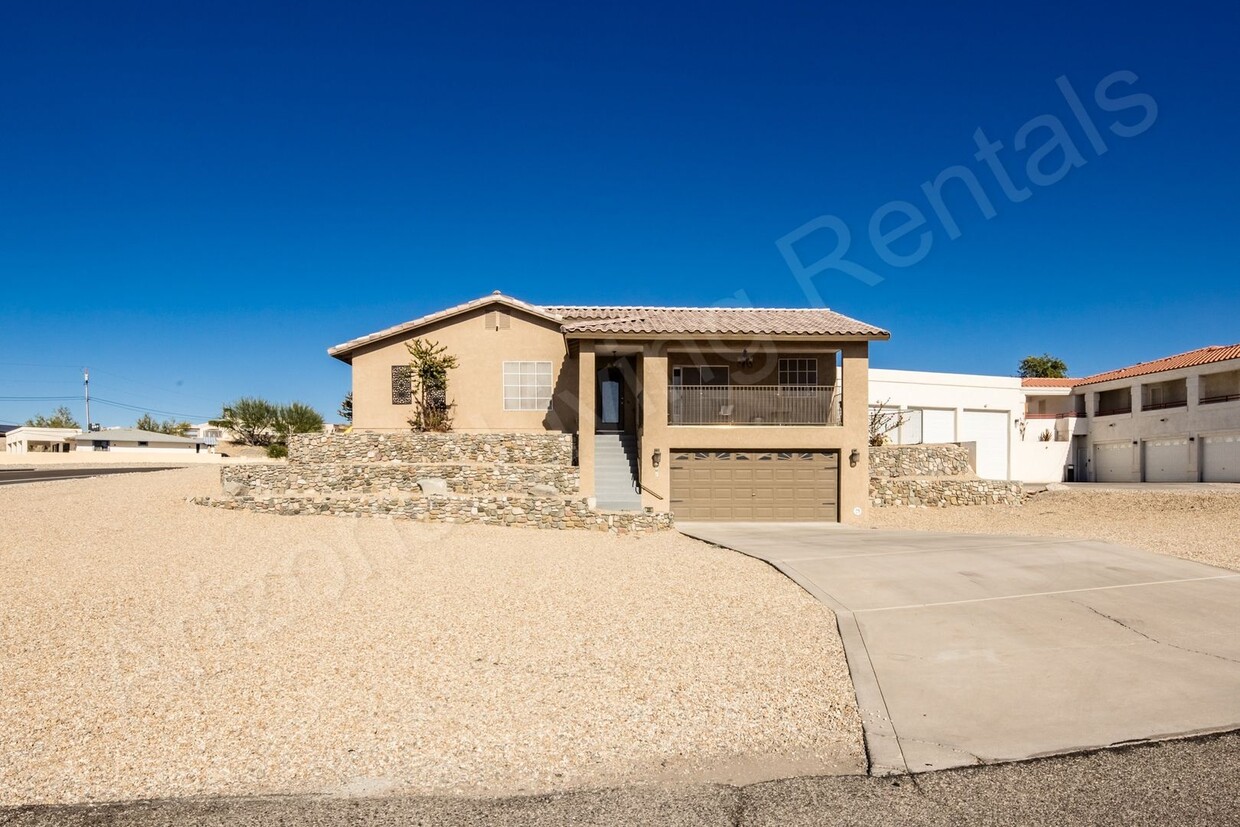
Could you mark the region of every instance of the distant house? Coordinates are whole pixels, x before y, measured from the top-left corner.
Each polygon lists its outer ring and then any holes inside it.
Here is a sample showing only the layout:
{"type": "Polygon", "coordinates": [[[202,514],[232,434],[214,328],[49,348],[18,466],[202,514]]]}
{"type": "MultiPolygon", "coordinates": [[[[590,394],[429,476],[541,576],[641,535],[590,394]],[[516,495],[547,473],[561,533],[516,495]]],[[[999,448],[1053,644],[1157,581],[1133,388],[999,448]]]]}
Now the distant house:
{"type": "Polygon", "coordinates": [[[14,453],[62,453],[72,450],[71,438],[82,432],[75,428],[58,428],[27,426],[13,427],[4,434],[4,440],[6,451],[14,453]]]}
{"type": "Polygon", "coordinates": [[[213,446],[221,442],[235,442],[235,435],[228,429],[208,423],[201,423],[190,427],[184,435],[189,438],[202,440],[205,444],[213,446]]]}
{"type": "Polygon", "coordinates": [[[7,451],[7,446],[6,437],[9,432],[14,430],[21,426],[6,424],[0,424],[0,451],[7,451]]]}
{"type": "Polygon", "coordinates": [[[159,453],[180,454],[200,452],[206,444],[202,439],[177,436],[129,428],[115,428],[74,434],[70,439],[75,445],[76,451],[99,451],[145,453],[159,453]]]}

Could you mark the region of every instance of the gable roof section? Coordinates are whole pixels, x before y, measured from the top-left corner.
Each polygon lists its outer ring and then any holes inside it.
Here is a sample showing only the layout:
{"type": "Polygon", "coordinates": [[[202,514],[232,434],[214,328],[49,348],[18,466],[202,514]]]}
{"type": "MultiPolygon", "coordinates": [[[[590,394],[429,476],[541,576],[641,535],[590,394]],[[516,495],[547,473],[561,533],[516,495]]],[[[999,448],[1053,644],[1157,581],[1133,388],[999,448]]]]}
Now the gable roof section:
{"type": "Polygon", "coordinates": [[[563,329],[566,334],[587,333],[672,335],[676,334],[850,336],[889,338],[889,333],[882,329],[825,309],[695,307],[595,307],[551,306],[546,309],[566,320],[563,329]]]}
{"type": "Polygon", "coordinates": [[[1119,369],[1101,373],[1076,381],[1076,385],[1089,385],[1147,375],[1167,371],[1198,366],[1236,359],[1240,359],[1240,343],[1227,346],[1211,346],[1119,369]]]}
{"type": "Polygon", "coordinates": [[[466,312],[497,304],[515,309],[559,325],[564,334],[727,335],[833,336],[886,339],[891,335],[885,330],[825,309],[610,306],[538,306],[497,292],[492,294],[348,341],[328,349],[328,354],[348,362],[353,352],[366,345],[408,333],[424,326],[451,318],[466,312]]]}
{"type": "Polygon", "coordinates": [[[490,295],[454,306],[369,334],[353,339],[328,349],[328,354],[347,362],[349,354],[365,345],[403,334],[424,326],[449,319],[455,316],[480,308],[498,304],[522,311],[558,324],[561,320],[557,317],[550,315],[544,308],[524,302],[496,291],[490,295]]]}

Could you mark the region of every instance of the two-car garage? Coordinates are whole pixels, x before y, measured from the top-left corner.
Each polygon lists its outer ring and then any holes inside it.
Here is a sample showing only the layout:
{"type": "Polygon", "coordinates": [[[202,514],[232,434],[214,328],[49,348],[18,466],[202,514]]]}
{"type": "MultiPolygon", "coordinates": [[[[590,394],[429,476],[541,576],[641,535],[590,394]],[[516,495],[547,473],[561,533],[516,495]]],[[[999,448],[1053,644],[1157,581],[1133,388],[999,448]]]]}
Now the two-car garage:
{"type": "Polygon", "coordinates": [[[678,520],[745,521],[838,521],[839,451],[741,451],[680,449],[671,451],[670,475],[672,511],[678,520]]]}

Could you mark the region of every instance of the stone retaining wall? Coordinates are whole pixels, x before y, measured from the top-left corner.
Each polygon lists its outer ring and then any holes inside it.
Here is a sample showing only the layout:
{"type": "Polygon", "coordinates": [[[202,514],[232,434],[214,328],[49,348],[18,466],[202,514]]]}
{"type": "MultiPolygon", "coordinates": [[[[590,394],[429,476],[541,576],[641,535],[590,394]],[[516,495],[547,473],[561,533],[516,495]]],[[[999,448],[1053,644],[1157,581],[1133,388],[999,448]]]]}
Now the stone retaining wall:
{"type": "Polygon", "coordinates": [[[274,493],[313,491],[318,493],[339,492],[362,493],[396,491],[418,491],[417,479],[442,478],[453,493],[512,492],[528,494],[532,485],[548,486],[561,494],[572,495],[579,491],[579,468],[561,465],[469,464],[455,463],[436,464],[326,463],[296,463],[292,464],[260,464],[225,466],[221,469],[221,480],[226,486],[230,483],[240,484],[253,493],[267,492],[274,493]]]}
{"type": "Polygon", "coordinates": [[[356,432],[344,434],[295,434],[289,441],[289,462],[294,463],[337,463],[347,465],[362,463],[462,463],[477,462],[571,466],[573,459],[573,438],[571,434],[545,433],[495,433],[489,434],[443,433],[419,433],[385,434],[356,432]]]}
{"type": "Polygon", "coordinates": [[[575,529],[605,531],[615,534],[639,534],[670,529],[673,525],[671,514],[636,512],[602,512],[591,510],[584,499],[532,498],[497,495],[404,497],[365,495],[345,495],[318,497],[296,496],[258,497],[243,495],[231,497],[196,497],[191,500],[195,504],[220,508],[286,515],[329,515],[355,517],[379,517],[451,523],[497,525],[544,529],[575,529]]]}
{"type": "Polygon", "coordinates": [[[969,450],[954,444],[935,444],[931,445],[883,446],[869,448],[870,477],[938,477],[972,475],[972,470],[969,463],[969,450]]]}
{"type": "Polygon", "coordinates": [[[871,506],[876,507],[920,506],[941,507],[984,505],[1021,505],[1024,499],[1020,483],[1013,482],[962,478],[940,477],[936,478],[872,478],[870,484],[871,506]]]}
{"type": "Polygon", "coordinates": [[[945,507],[983,505],[1020,505],[1024,501],[1021,483],[998,480],[987,480],[976,477],[969,463],[969,450],[953,443],[952,444],[870,447],[870,501],[872,507],[945,507]]]}

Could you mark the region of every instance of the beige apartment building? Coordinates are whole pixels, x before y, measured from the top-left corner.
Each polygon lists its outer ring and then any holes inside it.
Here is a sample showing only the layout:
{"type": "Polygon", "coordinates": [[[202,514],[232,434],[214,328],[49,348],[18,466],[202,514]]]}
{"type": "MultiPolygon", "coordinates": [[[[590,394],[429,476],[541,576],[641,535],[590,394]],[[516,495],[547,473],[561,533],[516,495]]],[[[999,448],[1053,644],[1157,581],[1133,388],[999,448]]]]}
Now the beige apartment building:
{"type": "Polygon", "coordinates": [[[1056,440],[1071,440],[1071,480],[1113,483],[1240,483],[1240,344],[1207,347],[1081,378],[1023,380],[1031,406],[1026,419],[1040,427],[1053,427],[1056,440]]]}
{"type": "Polygon", "coordinates": [[[334,346],[329,354],[351,365],[355,430],[405,433],[413,407],[406,345],[415,339],[437,342],[459,361],[447,383],[455,430],[469,432],[559,432],[575,434],[583,495],[595,497],[600,509],[672,511],[681,520],[861,520],[868,501],[868,343],[890,338],[886,330],[824,309],[537,306],[497,293],[334,346]]]}

